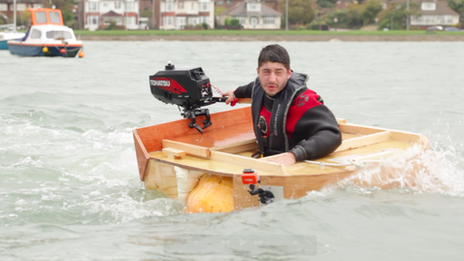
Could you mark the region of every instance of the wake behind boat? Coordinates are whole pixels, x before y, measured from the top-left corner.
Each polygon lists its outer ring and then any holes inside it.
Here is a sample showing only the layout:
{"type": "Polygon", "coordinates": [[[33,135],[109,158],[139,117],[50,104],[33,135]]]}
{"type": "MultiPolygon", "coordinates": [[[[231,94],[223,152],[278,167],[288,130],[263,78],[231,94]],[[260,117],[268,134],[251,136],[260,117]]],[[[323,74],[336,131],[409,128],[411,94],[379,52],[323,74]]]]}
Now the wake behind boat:
{"type": "Polygon", "coordinates": [[[11,40],[7,42],[11,54],[23,56],[50,56],[73,57],[79,54],[79,57],[84,57],[83,46],[82,41],[77,40],[72,29],[64,25],[61,13],[61,11],[57,9],[40,8],[38,9],[27,9],[31,14],[31,26],[23,39],[17,40],[11,40]]]}
{"type": "Polygon", "coordinates": [[[338,119],[338,125],[342,133],[343,142],[334,152],[323,158],[313,161],[298,162],[290,166],[283,165],[268,161],[274,156],[253,159],[252,154],[259,150],[254,133],[250,106],[212,114],[202,107],[223,101],[212,96],[211,84],[201,68],[177,69],[169,63],[164,70],[150,76],[151,91],[154,97],[164,102],[178,105],[185,119],[136,129],[133,133],[140,177],[147,189],[156,189],[164,192],[167,196],[182,200],[186,205],[186,213],[205,212],[224,212],[266,204],[278,199],[294,199],[306,196],[308,191],[319,190],[326,185],[335,183],[352,175],[361,164],[368,162],[376,165],[388,158],[403,157],[408,149],[418,145],[422,151],[429,147],[428,139],[424,135],[402,131],[351,124],[342,119],[338,119]],[[198,123],[203,123],[203,128],[198,123]]]}

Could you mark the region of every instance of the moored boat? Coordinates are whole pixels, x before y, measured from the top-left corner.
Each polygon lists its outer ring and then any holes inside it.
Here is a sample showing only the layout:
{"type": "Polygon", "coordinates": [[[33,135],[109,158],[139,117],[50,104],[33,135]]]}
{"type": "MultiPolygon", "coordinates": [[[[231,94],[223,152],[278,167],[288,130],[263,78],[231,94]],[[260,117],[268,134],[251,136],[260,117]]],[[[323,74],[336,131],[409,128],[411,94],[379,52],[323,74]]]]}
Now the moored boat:
{"type": "Polygon", "coordinates": [[[14,0],[13,3],[13,23],[10,28],[6,31],[2,32],[0,32],[0,50],[8,50],[8,46],[7,41],[12,40],[18,40],[22,39],[25,35],[25,33],[19,32],[16,31],[16,4],[16,0],[14,0]]]}
{"type": "Polygon", "coordinates": [[[36,9],[27,9],[31,14],[31,26],[23,39],[19,40],[11,40],[7,42],[11,54],[23,56],[49,56],[74,57],[79,54],[79,57],[84,57],[82,41],[76,39],[76,37],[72,29],[64,25],[60,10],[54,9],[42,8],[36,9]]]}
{"type": "Polygon", "coordinates": [[[388,158],[403,157],[408,149],[418,145],[422,151],[429,147],[428,139],[423,135],[409,132],[352,124],[342,119],[337,119],[342,135],[342,144],[332,153],[323,158],[312,161],[305,161],[286,166],[269,161],[273,156],[253,158],[252,155],[259,150],[254,133],[250,106],[211,114],[200,107],[214,103],[208,79],[200,68],[194,68],[183,70],[175,70],[173,65],[167,64],[166,69],[150,77],[151,93],[162,102],[180,105],[184,119],[135,129],[133,134],[140,178],[145,184],[146,188],[163,191],[168,197],[180,199],[186,204],[186,212],[223,212],[256,206],[281,199],[295,199],[305,196],[309,191],[318,190],[329,184],[335,183],[352,175],[360,165],[367,162],[376,164],[388,158]],[[204,127],[200,128],[196,122],[204,122],[204,127]]]}
{"type": "Polygon", "coordinates": [[[8,50],[8,46],[7,41],[14,40],[18,40],[22,39],[25,35],[25,33],[10,31],[12,32],[6,31],[8,32],[0,32],[0,50],[8,50]]]}

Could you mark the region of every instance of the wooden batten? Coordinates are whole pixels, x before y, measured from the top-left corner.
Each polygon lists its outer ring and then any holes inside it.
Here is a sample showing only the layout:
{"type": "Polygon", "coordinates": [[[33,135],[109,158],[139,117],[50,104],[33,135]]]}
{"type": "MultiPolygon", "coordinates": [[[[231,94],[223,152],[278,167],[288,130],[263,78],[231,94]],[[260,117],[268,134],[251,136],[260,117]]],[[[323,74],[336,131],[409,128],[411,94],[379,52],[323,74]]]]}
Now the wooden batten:
{"type": "Polygon", "coordinates": [[[365,126],[353,124],[339,124],[340,131],[343,133],[351,133],[361,135],[368,135],[377,133],[386,131],[385,130],[385,129],[378,128],[369,126],[365,126]]]}
{"type": "Polygon", "coordinates": [[[363,136],[346,140],[345,139],[342,143],[335,151],[336,152],[344,151],[365,146],[387,141],[391,139],[391,131],[383,131],[385,132],[380,132],[373,134],[363,136]]]}
{"type": "Polygon", "coordinates": [[[209,149],[204,147],[189,144],[170,140],[164,139],[162,141],[163,148],[168,148],[166,147],[172,148],[186,152],[188,155],[197,156],[201,157],[206,158],[210,157],[211,154],[209,149]]]}
{"type": "Polygon", "coordinates": [[[263,171],[277,175],[288,175],[288,173],[285,166],[283,165],[272,162],[258,160],[253,158],[245,157],[239,155],[235,155],[222,152],[218,151],[211,151],[211,160],[242,166],[245,168],[250,168],[263,171]]]}
{"type": "Polygon", "coordinates": [[[255,149],[259,149],[259,148],[257,144],[256,139],[249,139],[251,140],[246,140],[241,142],[215,147],[210,149],[213,150],[234,154],[255,149]]]}
{"type": "Polygon", "coordinates": [[[167,155],[169,159],[181,159],[183,158],[181,157],[186,155],[186,152],[182,150],[168,147],[166,149],[166,147],[162,149],[162,152],[166,154],[167,155]]]}

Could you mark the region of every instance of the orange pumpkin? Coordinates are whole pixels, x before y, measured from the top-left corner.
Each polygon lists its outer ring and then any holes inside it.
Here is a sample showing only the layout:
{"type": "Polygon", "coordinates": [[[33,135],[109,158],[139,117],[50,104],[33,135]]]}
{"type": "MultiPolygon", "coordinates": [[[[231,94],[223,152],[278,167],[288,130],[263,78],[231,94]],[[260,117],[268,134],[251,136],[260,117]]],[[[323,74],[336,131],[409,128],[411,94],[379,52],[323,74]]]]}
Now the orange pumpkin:
{"type": "Polygon", "coordinates": [[[214,175],[204,174],[201,178],[197,185],[190,193],[187,198],[186,207],[186,213],[190,213],[207,212],[211,213],[216,212],[228,212],[234,210],[233,197],[233,182],[231,177],[222,177],[214,175]]]}

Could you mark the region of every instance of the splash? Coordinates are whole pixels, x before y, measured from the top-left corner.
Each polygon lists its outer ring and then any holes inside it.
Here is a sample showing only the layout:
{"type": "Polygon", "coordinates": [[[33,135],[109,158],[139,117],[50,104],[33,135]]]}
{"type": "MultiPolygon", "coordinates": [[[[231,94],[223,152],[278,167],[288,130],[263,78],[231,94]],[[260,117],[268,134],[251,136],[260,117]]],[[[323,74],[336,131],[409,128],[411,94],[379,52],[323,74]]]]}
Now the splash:
{"type": "Polygon", "coordinates": [[[427,150],[421,150],[419,145],[409,148],[403,156],[399,158],[390,158],[383,161],[376,165],[372,164],[361,167],[355,174],[331,186],[324,188],[323,192],[324,194],[349,187],[353,187],[370,194],[374,190],[388,190],[397,189],[402,192],[419,193],[436,193],[453,196],[464,197],[464,171],[458,167],[462,162],[462,158],[461,153],[452,146],[446,148],[440,147],[436,143],[427,150]]]}

